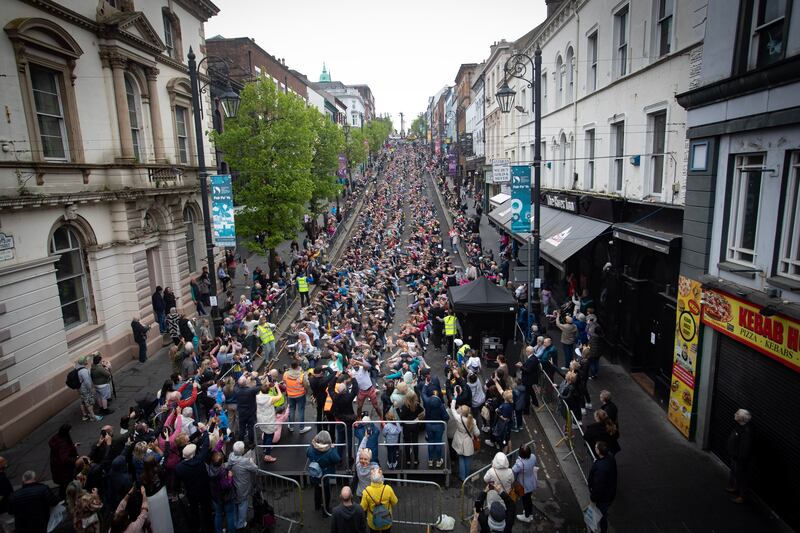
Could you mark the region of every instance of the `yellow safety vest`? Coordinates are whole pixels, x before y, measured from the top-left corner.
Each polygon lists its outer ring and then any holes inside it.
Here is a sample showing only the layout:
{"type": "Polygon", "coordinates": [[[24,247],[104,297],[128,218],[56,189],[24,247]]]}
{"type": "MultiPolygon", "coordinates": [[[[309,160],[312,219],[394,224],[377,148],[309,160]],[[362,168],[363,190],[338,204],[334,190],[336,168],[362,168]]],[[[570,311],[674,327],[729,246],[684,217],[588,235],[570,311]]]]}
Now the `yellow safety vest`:
{"type": "Polygon", "coordinates": [[[470,345],[466,344],[464,344],[458,351],[457,353],[463,358],[467,352],[471,349],[470,345]]]}
{"type": "Polygon", "coordinates": [[[308,285],[307,278],[304,276],[299,276],[295,279],[297,280],[298,288],[298,292],[303,293],[307,293],[308,291],[308,285]]]}
{"type": "Polygon", "coordinates": [[[287,375],[284,375],[283,380],[286,387],[286,391],[289,398],[293,398],[300,397],[305,395],[305,389],[302,378],[293,378],[287,375]]]}
{"type": "Polygon", "coordinates": [[[266,344],[266,343],[274,341],[275,339],[274,333],[268,325],[257,325],[257,333],[260,340],[262,344],[266,344]]]}
{"type": "Polygon", "coordinates": [[[274,402],[274,407],[278,408],[283,406],[285,404],[286,400],[285,396],[281,393],[279,388],[276,384],[276,386],[272,388],[267,392],[272,396],[279,397],[278,401],[274,402]]]}
{"type": "Polygon", "coordinates": [[[453,314],[444,318],[444,332],[446,336],[454,336],[456,333],[456,318],[453,314]]]}

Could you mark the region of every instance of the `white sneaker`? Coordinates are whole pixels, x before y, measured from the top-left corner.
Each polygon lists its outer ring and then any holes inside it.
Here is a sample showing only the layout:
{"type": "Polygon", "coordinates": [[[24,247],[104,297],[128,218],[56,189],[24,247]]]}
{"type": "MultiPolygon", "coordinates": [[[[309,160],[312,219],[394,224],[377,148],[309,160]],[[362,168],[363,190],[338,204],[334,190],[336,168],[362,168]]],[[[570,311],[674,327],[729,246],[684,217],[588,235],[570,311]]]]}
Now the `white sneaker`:
{"type": "Polygon", "coordinates": [[[304,434],[312,430],[311,426],[304,426],[299,432],[300,434],[304,434]]]}
{"type": "Polygon", "coordinates": [[[495,443],[489,439],[485,439],[485,444],[490,447],[495,447],[495,443]]]}
{"type": "Polygon", "coordinates": [[[523,514],[517,514],[516,516],[517,520],[521,521],[522,522],[529,523],[533,521],[533,516],[527,516],[523,514]]]}
{"type": "Polygon", "coordinates": [[[587,403],[585,407],[586,407],[587,410],[593,410],[593,406],[592,403],[587,403]]]}

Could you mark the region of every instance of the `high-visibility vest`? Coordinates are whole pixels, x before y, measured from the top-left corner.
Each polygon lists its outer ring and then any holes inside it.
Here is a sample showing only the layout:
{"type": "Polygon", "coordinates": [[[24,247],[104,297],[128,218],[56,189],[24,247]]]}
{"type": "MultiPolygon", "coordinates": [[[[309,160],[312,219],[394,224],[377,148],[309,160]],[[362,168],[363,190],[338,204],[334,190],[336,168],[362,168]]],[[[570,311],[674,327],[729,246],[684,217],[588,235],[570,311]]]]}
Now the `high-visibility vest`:
{"type": "Polygon", "coordinates": [[[275,340],[274,334],[271,328],[267,325],[260,325],[260,323],[257,327],[257,334],[262,344],[266,344],[275,340]]]}
{"type": "Polygon", "coordinates": [[[446,336],[454,336],[456,333],[456,317],[453,315],[449,315],[444,318],[444,332],[446,336]]]}
{"type": "Polygon", "coordinates": [[[300,397],[305,395],[305,389],[302,377],[298,378],[294,378],[288,375],[284,375],[283,380],[286,387],[286,391],[289,398],[295,398],[300,397]]]}
{"type": "Polygon", "coordinates": [[[298,288],[298,292],[303,293],[307,293],[308,291],[308,286],[307,277],[305,276],[299,276],[295,279],[297,280],[298,288]]]}
{"type": "Polygon", "coordinates": [[[279,399],[273,403],[273,407],[280,408],[285,404],[286,400],[285,396],[280,391],[277,385],[271,389],[267,392],[272,396],[279,397],[279,399]]]}
{"type": "Polygon", "coordinates": [[[459,349],[457,353],[461,358],[465,357],[465,354],[471,349],[470,345],[466,344],[463,344],[461,348],[459,349]]]}

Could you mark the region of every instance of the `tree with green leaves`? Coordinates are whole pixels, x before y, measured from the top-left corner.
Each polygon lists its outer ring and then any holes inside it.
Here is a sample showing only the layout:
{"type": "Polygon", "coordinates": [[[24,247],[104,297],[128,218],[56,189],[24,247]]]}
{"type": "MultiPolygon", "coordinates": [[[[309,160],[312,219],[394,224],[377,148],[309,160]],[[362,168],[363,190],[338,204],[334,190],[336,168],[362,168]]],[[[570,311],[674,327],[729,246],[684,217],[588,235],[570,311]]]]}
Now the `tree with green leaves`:
{"type": "Polygon", "coordinates": [[[346,141],[345,154],[347,160],[348,172],[352,172],[352,169],[361,164],[367,161],[367,140],[365,135],[362,130],[353,128],[350,131],[346,141]]]}
{"type": "Polygon", "coordinates": [[[312,164],[311,175],[313,183],[313,187],[309,205],[309,209],[314,219],[326,211],[328,202],[334,199],[340,191],[341,187],[338,183],[336,173],[339,163],[339,154],[343,152],[345,141],[344,135],[340,128],[328,118],[323,115],[315,108],[309,107],[308,112],[311,125],[316,134],[312,164]]]}
{"type": "Polygon", "coordinates": [[[369,152],[373,155],[377,154],[390,135],[393,127],[391,120],[387,118],[377,118],[369,122],[365,128],[365,135],[369,143],[369,152]]]}
{"type": "MultiPolygon", "coordinates": [[[[293,238],[315,190],[315,182],[312,176],[316,142],[319,134],[304,101],[297,96],[279,91],[271,80],[263,77],[253,83],[247,84],[240,94],[241,102],[237,117],[227,120],[223,134],[212,134],[219,148],[225,152],[225,158],[238,175],[234,185],[235,198],[241,209],[236,215],[236,228],[251,251],[270,255],[270,266],[274,264],[275,248],[286,239],[293,238]]],[[[319,169],[325,166],[320,155],[319,169]]]]}
{"type": "Polygon", "coordinates": [[[427,129],[427,117],[421,113],[413,120],[409,129],[409,133],[413,133],[415,135],[420,139],[426,139],[427,129]]]}

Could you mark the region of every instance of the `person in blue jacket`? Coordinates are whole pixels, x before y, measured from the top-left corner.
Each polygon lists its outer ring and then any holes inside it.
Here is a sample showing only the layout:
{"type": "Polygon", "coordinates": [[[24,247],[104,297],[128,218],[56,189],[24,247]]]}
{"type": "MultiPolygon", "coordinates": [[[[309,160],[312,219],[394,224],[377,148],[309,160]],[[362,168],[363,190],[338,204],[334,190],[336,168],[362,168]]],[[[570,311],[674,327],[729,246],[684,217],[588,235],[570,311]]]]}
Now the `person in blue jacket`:
{"type": "Polygon", "coordinates": [[[331,437],[328,431],[322,430],[312,440],[311,444],[307,449],[306,453],[308,461],[310,475],[312,469],[311,466],[313,462],[317,464],[321,475],[318,479],[311,475],[311,481],[314,485],[314,494],[315,510],[322,510],[322,502],[323,490],[327,516],[331,514],[330,507],[330,480],[326,480],[322,483],[324,475],[335,474],[336,466],[340,461],[340,456],[336,448],[333,446],[331,437]]]}
{"type": "MultiPolygon", "coordinates": [[[[440,396],[441,390],[430,387],[431,379],[430,373],[426,378],[426,383],[422,390],[422,396],[426,422],[431,421],[446,421],[450,419],[446,408],[440,396]]],[[[443,456],[443,444],[428,444],[428,468],[442,468],[444,463],[443,456]]],[[[425,424],[426,440],[430,443],[439,443],[443,442],[446,425],[438,423],[430,424],[425,424]]]]}

